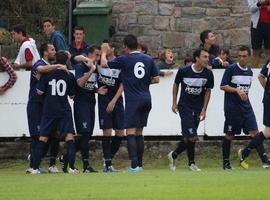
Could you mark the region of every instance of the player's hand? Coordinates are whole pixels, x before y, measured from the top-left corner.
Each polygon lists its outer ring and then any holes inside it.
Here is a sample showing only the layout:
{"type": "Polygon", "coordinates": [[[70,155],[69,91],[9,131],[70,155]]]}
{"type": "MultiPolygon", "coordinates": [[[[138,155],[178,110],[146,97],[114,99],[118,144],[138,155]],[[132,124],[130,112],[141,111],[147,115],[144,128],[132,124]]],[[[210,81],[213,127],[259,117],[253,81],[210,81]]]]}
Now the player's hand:
{"type": "Polygon", "coordinates": [[[103,86],[97,89],[97,93],[101,95],[106,95],[108,91],[109,90],[105,87],[107,86],[103,86]]]}
{"type": "Polygon", "coordinates": [[[237,94],[238,94],[242,101],[247,101],[248,99],[248,98],[247,94],[238,88],[237,90],[237,94]]]}
{"type": "Polygon", "coordinates": [[[229,64],[229,62],[225,61],[221,64],[224,66],[228,66],[229,64]]]}
{"type": "Polygon", "coordinates": [[[36,71],[37,72],[33,72],[33,77],[34,77],[38,80],[40,80],[41,76],[41,73],[40,73],[36,71]]]}
{"type": "Polygon", "coordinates": [[[201,111],[200,115],[199,118],[200,116],[200,121],[201,121],[205,120],[206,116],[206,112],[205,111],[201,111]]]}
{"type": "Polygon", "coordinates": [[[15,70],[20,68],[19,64],[15,63],[13,63],[12,66],[15,70]]]}
{"type": "Polygon", "coordinates": [[[109,49],[109,44],[107,43],[102,43],[101,48],[101,52],[103,53],[107,53],[109,49]]]}
{"type": "Polygon", "coordinates": [[[112,100],[112,102],[111,100],[107,106],[106,111],[109,113],[111,113],[114,109],[116,102],[112,100]]]}
{"type": "Polygon", "coordinates": [[[5,90],[6,91],[4,87],[2,85],[0,88],[0,96],[5,94],[5,90]]]}
{"type": "Polygon", "coordinates": [[[173,75],[173,71],[172,70],[168,70],[164,72],[165,77],[166,76],[170,76],[173,75]]]}
{"type": "Polygon", "coordinates": [[[96,68],[96,66],[93,61],[92,59],[88,59],[87,61],[87,65],[91,72],[94,72],[96,68]]]}
{"type": "Polygon", "coordinates": [[[172,110],[176,115],[178,113],[178,109],[177,104],[173,104],[172,106],[172,110]]]}

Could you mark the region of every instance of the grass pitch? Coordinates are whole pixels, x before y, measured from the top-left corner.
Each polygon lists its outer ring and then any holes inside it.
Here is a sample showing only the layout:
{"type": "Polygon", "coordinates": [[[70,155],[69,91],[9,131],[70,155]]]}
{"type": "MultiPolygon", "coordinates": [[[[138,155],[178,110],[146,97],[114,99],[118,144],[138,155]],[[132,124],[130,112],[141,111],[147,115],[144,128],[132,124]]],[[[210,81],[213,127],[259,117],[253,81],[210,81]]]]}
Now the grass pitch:
{"type": "Polygon", "coordinates": [[[208,159],[199,160],[198,163],[202,170],[201,172],[193,172],[189,171],[183,162],[178,163],[178,167],[176,172],[169,171],[166,158],[162,158],[158,162],[151,164],[147,162],[144,172],[136,174],[131,174],[126,172],[126,168],[122,166],[122,171],[118,173],[76,174],[50,174],[28,175],[24,173],[26,166],[26,162],[20,161],[4,163],[0,164],[0,200],[8,199],[47,200],[51,199],[56,200],[60,199],[71,200],[87,200],[91,199],[104,200],[114,199],[118,200],[177,200],[181,199],[188,200],[221,200],[225,199],[232,200],[254,200],[258,199],[265,200],[270,199],[269,195],[270,179],[270,170],[262,169],[258,162],[251,163],[250,169],[246,171],[237,166],[236,161],[234,161],[235,170],[231,171],[223,171],[218,163],[208,159]]]}

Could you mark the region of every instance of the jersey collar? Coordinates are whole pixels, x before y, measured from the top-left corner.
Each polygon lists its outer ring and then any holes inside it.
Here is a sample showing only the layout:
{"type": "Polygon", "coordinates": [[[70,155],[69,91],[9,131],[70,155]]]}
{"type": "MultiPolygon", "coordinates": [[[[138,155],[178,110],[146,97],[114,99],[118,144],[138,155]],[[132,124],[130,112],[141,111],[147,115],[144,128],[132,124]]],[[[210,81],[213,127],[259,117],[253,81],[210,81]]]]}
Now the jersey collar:
{"type": "Polygon", "coordinates": [[[239,63],[237,63],[237,65],[241,70],[246,71],[248,70],[248,67],[245,68],[241,67],[239,63]]]}
{"type": "Polygon", "coordinates": [[[203,71],[203,67],[202,70],[198,71],[197,71],[194,66],[196,64],[192,64],[191,67],[192,71],[196,73],[201,73],[203,71]]]}
{"type": "Polygon", "coordinates": [[[128,54],[138,53],[142,53],[140,51],[136,50],[137,51],[133,51],[128,54]]]}

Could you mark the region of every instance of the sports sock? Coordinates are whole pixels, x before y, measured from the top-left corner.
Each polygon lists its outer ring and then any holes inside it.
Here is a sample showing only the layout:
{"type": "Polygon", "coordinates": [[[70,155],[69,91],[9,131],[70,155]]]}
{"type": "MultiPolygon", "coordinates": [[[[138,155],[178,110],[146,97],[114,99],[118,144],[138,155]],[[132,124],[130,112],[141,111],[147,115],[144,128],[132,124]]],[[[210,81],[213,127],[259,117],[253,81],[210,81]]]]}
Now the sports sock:
{"type": "Polygon", "coordinates": [[[31,138],[30,149],[30,160],[29,164],[30,168],[33,168],[33,164],[34,160],[36,147],[39,141],[37,137],[33,137],[31,138]]]}
{"type": "Polygon", "coordinates": [[[112,160],[119,149],[123,138],[124,137],[116,136],[118,135],[114,136],[113,136],[111,140],[111,158],[112,160]]]}
{"type": "Polygon", "coordinates": [[[137,150],[138,162],[138,166],[141,167],[143,166],[143,161],[144,145],[144,137],[142,135],[138,135],[137,137],[136,135],[137,150]]]}
{"type": "Polygon", "coordinates": [[[137,144],[135,135],[128,135],[127,138],[127,146],[128,150],[129,158],[131,161],[131,166],[132,168],[136,168],[138,165],[138,161],[137,148],[137,144]]]}
{"type": "Polygon", "coordinates": [[[180,141],[177,146],[177,148],[173,151],[172,155],[173,159],[176,159],[180,153],[181,154],[185,149],[186,151],[187,145],[184,141],[180,141]]]}
{"type": "MultiPolygon", "coordinates": [[[[249,144],[243,149],[242,154],[242,158],[244,159],[249,156],[250,153],[252,149],[256,148],[261,145],[266,138],[264,136],[262,132],[259,132],[256,136],[252,138],[249,144]]],[[[260,149],[259,150],[260,152],[260,149]]]]}
{"type": "Polygon", "coordinates": [[[68,142],[67,140],[67,150],[68,158],[69,166],[72,170],[73,169],[75,168],[74,163],[75,165],[75,156],[76,152],[75,143],[73,140],[69,140],[68,142]]]}
{"type": "Polygon", "coordinates": [[[58,138],[51,138],[49,145],[50,145],[50,162],[49,166],[57,165],[56,164],[56,158],[58,154],[60,141],[58,138]]]}
{"type": "Polygon", "coordinates": [[[81,148],[80,146],[81,151],[81,155],[83,164],[83,168],[84,170],[88,168],[90,164],[89,163],[89,144],[90,136],[89,134],[85,134],[81,136],[81,140],[80,142],[81,148]]]}
{"type": "Polygon", "coordinates": [[[43,157],[44,152],[46,149],[46,145],[48,144],[42,141],[39,141],[37,145],[36,146],[35,154],[33,162],[33,169],[38,169],[40,165],[42,157],[43,157]]]}
{"type": "Polygon", "coordinates": [[[229,163],[230,154],[231,144],[231,140],[228,140],[225,136],[223,139],[222,148],[223,160],[223,164],[227,163],[228,161],[229,163]]]}
{"type": "Polygon", "coordinates": [[[103,135],[102,140],[103,156],[105,161],[106,167],[111,166],[112,163],[111,158],[111,136],[104,136],[103,135]]]}
{"type": "Polygon", "coordinates": [[[187,144],[187,149],[188,163],[189,167],[191,164],[195,164],[195,142],[188,141],[187,144]]]}

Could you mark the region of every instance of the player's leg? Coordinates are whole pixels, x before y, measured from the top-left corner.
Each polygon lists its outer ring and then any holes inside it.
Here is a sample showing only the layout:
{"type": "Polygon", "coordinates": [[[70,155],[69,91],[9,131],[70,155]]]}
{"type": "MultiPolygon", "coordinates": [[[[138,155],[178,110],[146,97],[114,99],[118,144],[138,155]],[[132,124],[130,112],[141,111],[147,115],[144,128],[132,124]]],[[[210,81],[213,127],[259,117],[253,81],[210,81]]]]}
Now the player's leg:
{"type": "Polygon", "coordinates": [[[75,163],[76,149],[74,139],[74,133],[66,133],[65,141],[66,141],[67,146],[67,150],[68,160],[69,168],[68,172],[71,173],[76,173],[80,172],[75,168],[75,163]]]}
{"type": "Polygon", "coordinates": [[[60,143],[59,133],[54,133],[53,135],[52,133],[52,138],[51,136],[49,140],[50,152],[50,160],[49,167],[48,171],[51,173],[57,173],[60,171],[57,168],[56,163],[56,159],[58,155],[60,143]]]}
{"type": "Polygon", "coordinates": [[[229,170],[232,169],[230,162],[230,157],[231,143],[234,138],[234,134],[232,133],[225,133],[225,136],[223,137],[222,146],[223,165],[223,169],[225,170],[229,170]]]}
{"type": "Polygon", "coordinates": [[[34,152],[35,154],[34,153],[33,164],[33,171],[31,173],[35,174],[40,173],[39,168],[41,162],[46,146],[46,145],[48,141],[48,137],[46,136],[40,136],[39,139],[39,141],[34,152]]]}
{"type": "Polygon", "coordinates": [[[103,168],[103,172],[109,172],[109,168],[110,169],[112,164],[111,153],[111,140],[112,130],[111,128],[109,129],[103,129],[102,146],[103,152],[103,156],[105,164],[105,167],[103,168]]]}
{"type": "Polygon", "coordinates": [[[144,146],[144,141],[143,132],[143,128],[137,128],[136,133],[136,138],[137,148],[138,162],[138,166],[142,168],[143,166],[143,162],[144,146]]]}

